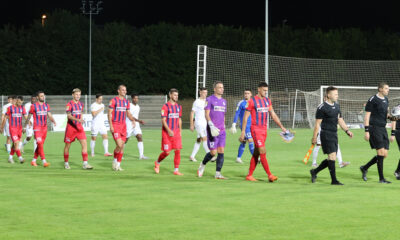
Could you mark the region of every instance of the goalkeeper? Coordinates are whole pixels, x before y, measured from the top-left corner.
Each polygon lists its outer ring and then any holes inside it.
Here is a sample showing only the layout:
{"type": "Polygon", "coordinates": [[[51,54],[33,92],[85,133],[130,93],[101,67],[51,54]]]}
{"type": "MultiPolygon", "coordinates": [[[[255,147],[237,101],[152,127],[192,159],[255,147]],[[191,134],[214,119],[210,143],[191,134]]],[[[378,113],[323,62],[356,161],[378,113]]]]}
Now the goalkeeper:
{"type": "MultiPolygon", "coordinates": [[[[236,133],[236,123],[239,118],[240,120],[240,129],[242,129],[243,119],[247,105],[248,101],[252,96],[252,94],[251,90],[245,88],[244,93],[244,99],[240,101],[237,105],[236,113],[235,114],[231,129],[232,134],[236,133]]],[[[245,136],[244,141],[240,142],[239,148],[238,149],[238,153],[237,157],[236,162],[242,164],[243,162],[241,158],[244,152],[246,144],[246,142],[249,142],[249,149],[251,153],[252,156],[254,152],[254,144],[253,139],[251,135],[250,129],[251,123],[251,117],[250,115],[247,121],[245,132],[245,136]]]]}
{"type": "Polygon", "coordinates": [[[224,151],[226,138],[225,125],[225,116],[226,112],[227,104],[226,100],[222,98],[224,87],[222,82],[214,82],[214,94],[208,97],[206,101],[205,114],[208,126],[207,127],[207,141],[210,152],[206,154],[203,160],[200,164],[198,171],[198,177],[202,177],[206,165],[217,153],[216,166],[216,170],[215,179],[225,179],[225,177],[221,174],[221,170],[223,166],[224,160],[224,151]]]}

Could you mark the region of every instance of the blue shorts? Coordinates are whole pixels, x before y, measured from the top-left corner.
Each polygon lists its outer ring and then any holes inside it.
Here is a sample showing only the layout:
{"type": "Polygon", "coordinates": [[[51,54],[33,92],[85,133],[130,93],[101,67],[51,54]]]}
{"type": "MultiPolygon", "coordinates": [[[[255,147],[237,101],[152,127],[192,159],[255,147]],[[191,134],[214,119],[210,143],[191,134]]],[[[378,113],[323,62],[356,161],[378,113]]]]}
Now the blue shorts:
{"type": "Polygon", "coordinates": [[[250,127],[248,129],[246,126],[245,135],[245,140],[252,139],[252,137],[250,127]]]}

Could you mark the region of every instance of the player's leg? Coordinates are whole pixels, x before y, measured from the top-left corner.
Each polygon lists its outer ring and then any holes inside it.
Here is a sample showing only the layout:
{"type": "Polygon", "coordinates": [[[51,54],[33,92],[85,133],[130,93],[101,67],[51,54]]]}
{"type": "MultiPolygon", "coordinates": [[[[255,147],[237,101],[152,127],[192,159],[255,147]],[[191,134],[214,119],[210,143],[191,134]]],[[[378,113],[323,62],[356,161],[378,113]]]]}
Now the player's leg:
{"type": "Polygon", "coordinates": [[[345,167],[351,163],[349,162],[344,162],[342,158],[342,154],[341,152],[340,145],[338,145],[337,158],[340,169],[341,168],[345,167]]]}
{"type": "Polygon", "coordinates": [[[88,159],[87,146],[87,142],[86,138],[84,139],[79,139],[79,141],[81,145],[82,149],[81,153],[82,155],[83,165],[83,169],[88,170],[92,170],[93,168],[92,166],[88,164],[88,159]]]}
{"type": "Polygon", "coordinates": [[[18,140],[14,142],[14,146],[15,152],[17,156],[18,157],[21,164],[25,162],[24,158],[22,156],[20,148],[21,142],[22,141],[18,140]]]}
{"type": "Polygon", "coordinates": [[[333,168],[329,166],[333,165],[329,161],[333,161],[333,164],[335,163],[333,160],[336,160],[336,154],[338,146],[337,135],[336,133],[332,133],[325,131],[321,131],[319,135],[320,135],[321,144],[323,151],[324,154],[328,154],[328,158],[322,161],[320,165],[316,168],[310,170],[311,178],[311,182],[314,183],[317,177],[317,174],[324,169],[328,167],[329,167],[329,169],[333,168]]]}
{"type": "Polygon", "coordinates": [[[256,168],[260,154],[259,149],[257,146],[256,148],[255,148],[250,161],[249,171],[247,177],[246,175],[246,180],[249,181],[257,181],[253,176],[253,174],[256,168]]]}
{"type": "Polygon", "coordinates": [[[71,142],[67,142],[65,143],[64,152],[64,168],[68,170],[70,169],[69,162],[69,151],[71,144],[71,142]]]}
{"type": "Polygon", "coordinates": [[[13,143],[10,150],[9,155],[8,162],[12,164],[14,164],[13,156],[15,153],[14,142],[11,143],[13,143]]]}
{"type": "Polygon", "coordinates": [[[216,169],[215,178],[218,179],[226,179],[221,173],[222,168],[224,163],[224,146],[221,146],[217,148],[217,154],[216,165],[216,169]]]}
{"type": "Polygon", "coordinates": [[[143,137],[141,132],[137,134],[136,133],[136,138],[138,142],[137,144],[139,152],[139,159],[144,160],[150,159],[144,155],[144,150],[143,137]]]}
{"type": "Polygon", "coordinates": [[[182,143],[181,136],[178,130],[174,135],[172,144],[172,148],[175,150],[174,159],[174,175],[183,175],[183,174],[179,172],[179,167],[181,158],[180,153],[180,149],[182,149],[182,143]]]}
{"type": "Polygon", "coordinates": [[[334,185],[344,185],[338,181],[336,177],[335,166],[335,162],[337,157],[337,153],[335,152],[333,152],[328,154],[328,168],[330,173],[331,179],[331,184],[334,185]]]}
{"type": "Polygon", "coordinates": [[[318,144],[314,147],[313,151],[312,166],[314,168],[318,167],[317,161],[318,155],[320,148],[320,146],[322,145],[318,144]]]}
{"type": "Polygon", "coordinates": [[[377,158],[377,166],[379,177],[380,183],[392,183],[388,181],[384,178],[383,171],[383,166],[384,158],[388,157],[387,156],[387,149],[383,148],[377,150],[378,155],[377,158]]]}
{"type": "Polygon", "coordinates": [[[114,151],[114,157],[113,166],[113,170],[117,171],[121,171],[123,170],[121,167],[121,163],[123,155],[123,151],[125,142],[124,139],[120,138],[116,139],[115,138],[116,147],[114,151]]]}
{"type": "Polygon", "coordinates": [[[249,138],[248,141],[250,154],[253,155],[255,149],[254,142],[253,138],[249,138]]]}
{"type": "Polygon", "coordinates": [[[195,143],[191,154],[190,157],[190,161],[197,162],[197,159],[196,161],[195,157],[199,150],[201,145],[201,140],[202,140],[200,136],[198,135],[195,143]]]}
{"type": "Polygon", "coordinates": [[[36,142],[38,142],[37,148],[37,152],[39,156],[40,156],[42,161],[43,167],[47,167],[50,166],[50,163],[47,162],[45,158],[44,147],[44,143],[46,139],[47,135],[47,127],[43,127],[39,134],[40,138],[39,136],[36,140],[36,142]]]}
{"type": "MultiPolygon", "coordinates": [[[[395,176],[397,180],[400,180],[400,159],[399,159],[397,168],[394,173],[395,176]]],[[[396,131],[395,135],[396,141],[399,149],[400,151],[400,131],[396,131]]]]}
{"type": "Polygon", "coordinates": [[[102,135],[103,142],[104,156],[113,156],[111,155],[113,154],[109,153],[109,148],[108,144],[109,145],[107,132],[103,134],[102,135]]]}
{"type": "Polygon", "coordinates": [[[95,147],[97,134],[93,135],[93,132],[92,134],[90,144],[91,152],[91,156],[94,157],[95,155],[95,147]]]}
{"type": "Polygon", "coordinates": [[[263,146],[259,148],[260,158],[261,163],[264,169],[268,176],[269,181],[272,182],[276,181],[278,178],[271,173],[268,162],[266,156],[266,151],[265,146],[263,146]]]}
{"type": "Polygon", "coordinates": [[[244,152],[246,144],[246,141],[242,141],[244,142],[240,142],[238,149],[237,159],[236,160],[237,163],[241,163],[242,165],[243,161],[242,162],[241,158],[244,152]]]}

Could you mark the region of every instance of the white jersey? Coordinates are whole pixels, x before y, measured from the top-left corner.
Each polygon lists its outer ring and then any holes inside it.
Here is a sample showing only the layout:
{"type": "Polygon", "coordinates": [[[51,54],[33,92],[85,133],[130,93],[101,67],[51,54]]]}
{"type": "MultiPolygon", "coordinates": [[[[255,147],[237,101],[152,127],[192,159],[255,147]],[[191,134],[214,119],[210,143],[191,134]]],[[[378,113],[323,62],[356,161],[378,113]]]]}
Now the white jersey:
{"type": "Polygon", "coordinates": [[[207,122],[205,116],[205,112],[204,108],[206,107],[206,101],[205,99],[203,100],[199,98],[198,99],[194,101],[192,108],[192,112],[193,110],[195,114],[195,125],[205,125],[207,122]]]}
{"type": "MultiPolygon", "coordinates": [[[[7,112],[7,109],[13,104],[10,103],[8,103],[2,107],[2,113],[4,116],[7,112]]],[[[8,125],[8,118],[6,118],[6,122],[8,125]]]]}
{"type": "MultiPolygon", "coordinates": [[[[137,104],[135,105],[130,102],[129,105],[130,103],[130,108],[129,110],[131,114],[135,119],[139,119],[140,106],[137,104]]],[[[128,119],[130,118],[126,117],[126,121],[127,123],[125,124],[129,125],[128,124],[132,125],[132,122],[128,119]]],[[[136,122],[134,123],[137,125],[140,123],[136,122]]]]}
{"type": "MultiPolygon", "coordinates": [[[[29,112],[32,104],[30,103],[32,102],[29,102],[25,104],[24,107],[27,114],[28,116],[29,114],[29,112]]],[[[30,121],[33,125],[33,117],[31,117],[30,121]]]]}
{"type": "Polygon", "coordinates": [[[92,122],[92,126],[99,126],[104,125],[105,118],[104,109],[105,109],[104,104],[99,104],[96,102],[94,102],[91,106],[91,112],[96,111],[97,111],[102,108],[103,108],[103,111],[99,112],[94,118],[93,116],[92,122]]]}

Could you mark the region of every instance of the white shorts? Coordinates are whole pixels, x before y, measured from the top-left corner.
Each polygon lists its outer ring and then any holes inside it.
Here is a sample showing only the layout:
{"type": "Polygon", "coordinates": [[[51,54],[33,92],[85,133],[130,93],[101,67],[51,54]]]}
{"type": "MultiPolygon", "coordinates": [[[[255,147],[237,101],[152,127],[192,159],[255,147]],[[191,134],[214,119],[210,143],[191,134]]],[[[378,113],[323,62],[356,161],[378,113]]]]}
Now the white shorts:
{"type": "Polygon", "coordinates": [[[204,125],[195,125],[195,128],[197,132],[197,138],[200,138],[207,137],[207,129],[206,131],[207,124],[202,124],[204,125]]]}
{"type": "Polygon", "coordinates": [[[5,125],[4,131],[3,134],[5,136],[10,137],[9,127],[8,120],[5,125]]]}
{"type": "Polygon", "coordinates": [[[107,133],[107,129],[105,125],[104,124],[102,125],[96,126],[92,126],[91,131],[91,136],[96,137],[98,134],[99,133],[102,135],[106,135],[107,133]]]}
{"type": "Polygon", "coordinates": [[[32,137],[33,135],[33,126],[29,127],[29,124],[26,129],[26,137],[32,137]]]}
{"type": "Polygon", "coordinates": [[[139,123],[137,121],[134,128],[133,129],[132,124],[127,124],[127,138],[130,138],[131,136],[135,136],[135,137],[140,134],[141,136],[142,132],[142,131],[139,123]]]}

